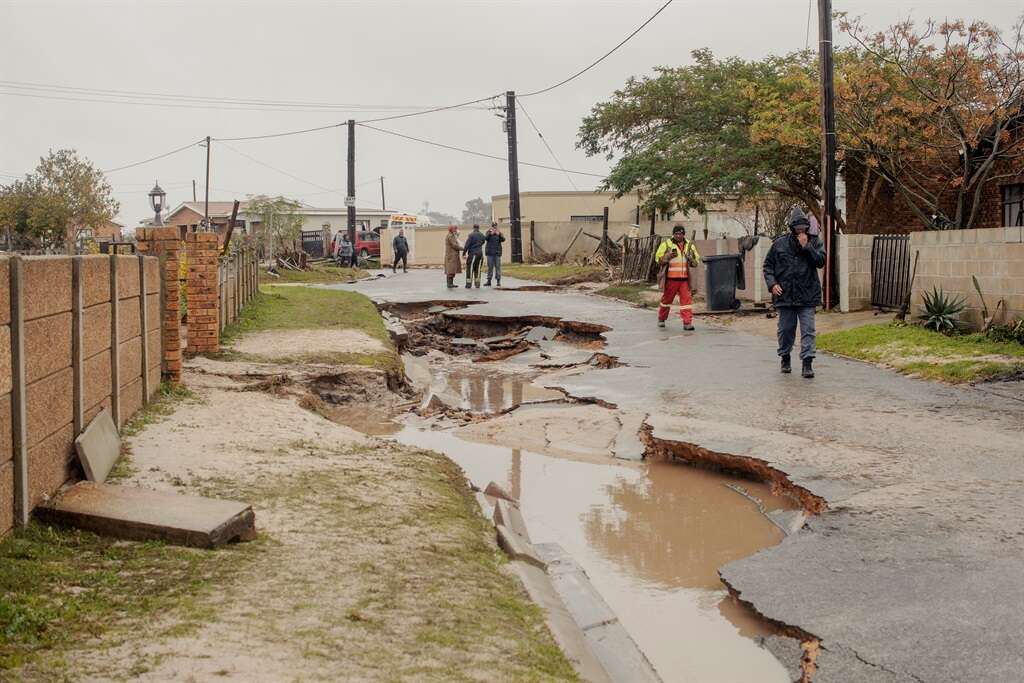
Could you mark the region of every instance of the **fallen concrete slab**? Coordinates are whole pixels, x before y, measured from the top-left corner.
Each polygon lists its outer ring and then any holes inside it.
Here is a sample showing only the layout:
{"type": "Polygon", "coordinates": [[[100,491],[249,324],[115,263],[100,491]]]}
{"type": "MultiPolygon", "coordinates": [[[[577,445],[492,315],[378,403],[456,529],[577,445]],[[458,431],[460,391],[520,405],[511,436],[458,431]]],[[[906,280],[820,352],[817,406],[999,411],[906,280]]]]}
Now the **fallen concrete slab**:
{"type": "Polygon", "coordinates": [[[44,522],[84,529],[102,535],[138,541],[162,540],[172,544],[203,548],[214,548],[233,541],[246,541],[255,539],[255,517],[251,506],[245,503],[89,482],[81,482],[72,486],[57,497],[36,509],[35,515],[44,522]]]}
{"type": "Polygon", "coordinates": [[[121,443],[119,433],[109,413],[104,407],[93,419],[81,434],[76,437],[75,442],[76,453],[83,467],[87,480],[94,482],[103,483],[120,456],[121,443]]]}

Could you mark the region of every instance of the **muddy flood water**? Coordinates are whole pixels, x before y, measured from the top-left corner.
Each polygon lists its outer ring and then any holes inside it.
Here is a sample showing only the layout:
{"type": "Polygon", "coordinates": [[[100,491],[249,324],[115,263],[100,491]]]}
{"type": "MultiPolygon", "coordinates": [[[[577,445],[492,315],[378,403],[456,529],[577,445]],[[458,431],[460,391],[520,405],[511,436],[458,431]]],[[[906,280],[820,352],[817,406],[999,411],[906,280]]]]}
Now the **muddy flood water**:
{"type": "MultiPolygon", "coordinates": [[[[773,495],[768,486],[678,464],[654,461],[638,463],[596,458],[569,459],[461,439],[451,431],[435,431],[414,417],[393,437],[404,443],[443,452],[462,467],[470,481],[482,489],[493,480],[518,498],[533,542],[558,542],[579,563],[664,680],[703,683],[784,683],[789,680],[784,668],[753,639],[770,633],[769,628],[734,602],[717,576],[718,567],[781,541],[784,533],[758,511],[757,504],[730,487],[740,487],[769,510],[798,509],[792,499],[773,495]]],[[[529,400],[547,400],[548,394],[520,377],[494,377],[485,382],[440,372],[434,377],[434,390],[455,393],[461,407],[494,413],[529,400]]]]}

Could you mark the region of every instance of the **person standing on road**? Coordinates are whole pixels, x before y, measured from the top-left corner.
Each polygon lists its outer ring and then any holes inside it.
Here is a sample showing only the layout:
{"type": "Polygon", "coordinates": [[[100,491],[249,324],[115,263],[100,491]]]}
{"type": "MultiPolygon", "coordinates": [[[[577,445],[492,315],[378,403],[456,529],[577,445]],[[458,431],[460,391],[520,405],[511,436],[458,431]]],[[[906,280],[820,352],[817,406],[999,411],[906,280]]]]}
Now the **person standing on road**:
{"type": "Polygon", "coordinates": [[[459,242],[458,237],[458,231],[457,227],[453,225],[448,225],[448,232],[445,243],[445,271],[447,279],[447,286],[449,289],[457,287],[454,282],[455,276],[462,272],[462,263],[461,258],[462,246],[459,242]]]}
{"type": "Polygon", "coordinates": [[[404,228],[399,230],[398,235],[394,237],[393,242],[394,261],[393,266],[393,272],[397,272],[397,267],[400,260],[403,266],[403,272],[408,273],[407,263],[407,259],[409,248],[407,240],[404,232],[404,228]]]}
{"type": "Polygon", "coordinates": [[[822,299],[822,289],[817,270],[824,267],[826,256],[822,243],[817,235],[809,235],[810,221],[800,208],[794,206],[787,220],[789,232],[774,241],[764,261],[763,270],[765,281],[772,295],[774,305],[778,313],[778,355],[781,359],[781,373],[791,373],[791,353],[795,340],[796,326],[799,321],[801,335],[800,356],[802,363],[802,377],[814,378],[813,362],[816,352],[815,311],[822,299]]]}
{"type": "Polygon", "coordinates": [[[505,241],[505,237],[500,231],[496,223],[492,223],[485,237],[485,252],[487,263],[487,278],[483,286],[491,286],[492,282],[492,276],[496,274],[496,283],[499,288],[501,285],[501,259],[503,251],[502,243],[505,241]]]}
{"type": "Polygon", "coordinates": [[[349,241],[346,233],[341,233],[340,239],[337,243],[335,255],[335,259],[338,265],[342,267],[350,267],[352,259],[353,245],[349,241]]]}
{"type": "Polygon", "coordinates": [[[681,225],[675,225],[672,237],[660,244],[655,254],[655,260],[659,266],[659,285],[663,293],[658,314],[658,326],[664,328],[674,300],[678,295],[680,303],[680,313],[684,326],[684,330],[693,331],[692,296],[689,283],[689,270],[700,263],[700,256],[694,244],[686,240],[685,227],[681,225]]]}
{"type": "Polygon", "coordinates": [[[481,233],[479,224],[474,224],[473,228],[464,245],[463,252],[467,257],[466,288],[470,288],[475,284],[476,288],[481,287],[481,270],[483,258],[483,246],[486,240],[482,232],[481,233]]]}

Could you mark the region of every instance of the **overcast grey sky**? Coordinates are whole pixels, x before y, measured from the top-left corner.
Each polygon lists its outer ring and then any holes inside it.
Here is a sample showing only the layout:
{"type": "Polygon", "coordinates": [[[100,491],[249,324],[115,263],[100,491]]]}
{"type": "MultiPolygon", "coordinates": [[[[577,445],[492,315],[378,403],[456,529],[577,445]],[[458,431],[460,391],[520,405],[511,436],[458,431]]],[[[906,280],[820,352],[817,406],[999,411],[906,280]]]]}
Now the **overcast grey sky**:
{"type": "MultiPolygon", "coordinates": [[[[57,2],[0,2],[0,80],[88,88],[264,100],[397,106],[449,104],[513,90],[531,91],[561,80],[608,50],[663,4],[664,0],[395,0],[336,2],[144,2],[57,2]]],[[[239,137],[386,116],[388,112],[346,111],[250,111],[43,99],[23,96],[29,93],[83,100],[95,96],[0,87],[0,175],[0,182],[29,171],[49,148],[73,147],[105,170],[160,154],[204,136],[239,137]]],[[[754,58],[805,46],[809,0],[676,0],[647,29],[598,67],[560,89],[525,100],[525,106],[566,168],[601,173],[607,168],[603,159],[589,159],[573,148],[580,118],[632,75],[648,74],[654,65],[683,65],[694,48],[709,47],[719,54],[754,58]]],[[[378,176],[385,176],[389,209],[416,210],[427,200],[432,208],[459,215],[467,199],[507,192],[507,165],[357,129],[358,205],[380,206],[378,176]]],[[[342,206],[345,193],[345,130],[341,128],[306,135],[213,145],[211,200],[242,198],[251,193],[285,194],[317,206],[342,206]]],[[[172,206],[191,197],[191,180],[198,180],[201,200],[205,152],[199,147],[108,176],[122,206],[120,220],[130,226],[149,214],[146,193],[158,178],[172,206]]],[[[1008,28],[1021,10],[1020,0],[914,0],[834,0],[834,9],[861,16],[878,28],[905,16],[978,18],[1008,28]]],[[[484,108],[445,112],[378,124],[408,134],[504,157],[506,147],[500,120],[484,108]]],[[[522,167],[521,190],[570,189],[570,182],[560,172],[522,167]]],[[[552,159],[524,117],[520,116],[520,160],[553,165],[552,159]]],[[[597,179],[579,175],[573,179],[580,188],[593,188],[597,179]]]]}

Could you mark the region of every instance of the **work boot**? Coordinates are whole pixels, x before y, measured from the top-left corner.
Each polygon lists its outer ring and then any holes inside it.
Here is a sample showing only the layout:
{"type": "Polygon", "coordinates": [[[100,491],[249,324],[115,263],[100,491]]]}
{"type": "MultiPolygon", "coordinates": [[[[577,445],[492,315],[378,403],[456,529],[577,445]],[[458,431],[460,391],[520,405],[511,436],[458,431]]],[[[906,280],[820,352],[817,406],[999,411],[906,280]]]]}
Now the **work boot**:
{"type": "Polygon", "coordinates": [[[449,289],[458,287],[456,286],[454,282],[454,276],[447,276],[447,286],[449,289]]]}
{"type": "Polygon", "coordinates": [[[484,282],[483,286],[488,287],[492,286],[491,285],[491,280],[488,280],[484,282]]]}
{"type": "Polygon", "coordinates": [[[666,322],[664,321],[659,320],[657,324],[659,328],[665,328],[666,326],[666,322]]]}
{"type": "Polygon", "coordinates": [[[685,323],[683,327],[684,331],[694,331],[695,329],[694,325],[691,323],[685,323]]]}
{"type": "Polygon", "coordinates": [[[813,369],[812,364],[813,358],[807,358],[803,359],[802,370],[802,378],[814,378],[815,375],[813,369]]]}
{"type": "Polygon", "coordinates": [[[781,373],[786,374],[791,374],[791,356],[788,354],[781,356],[781,373]]]}
{"type": "Polygon", "coordinates": [[[501,281],[499,277],[496,282],[496,286],[500,288],[501,286],[501,281]]]}
{"type": "Polygon", "coordinates": [[[472,284],[471,281],[467,281],[465,285],[465,288],[469,289],[472,288],[472,284]]]}

